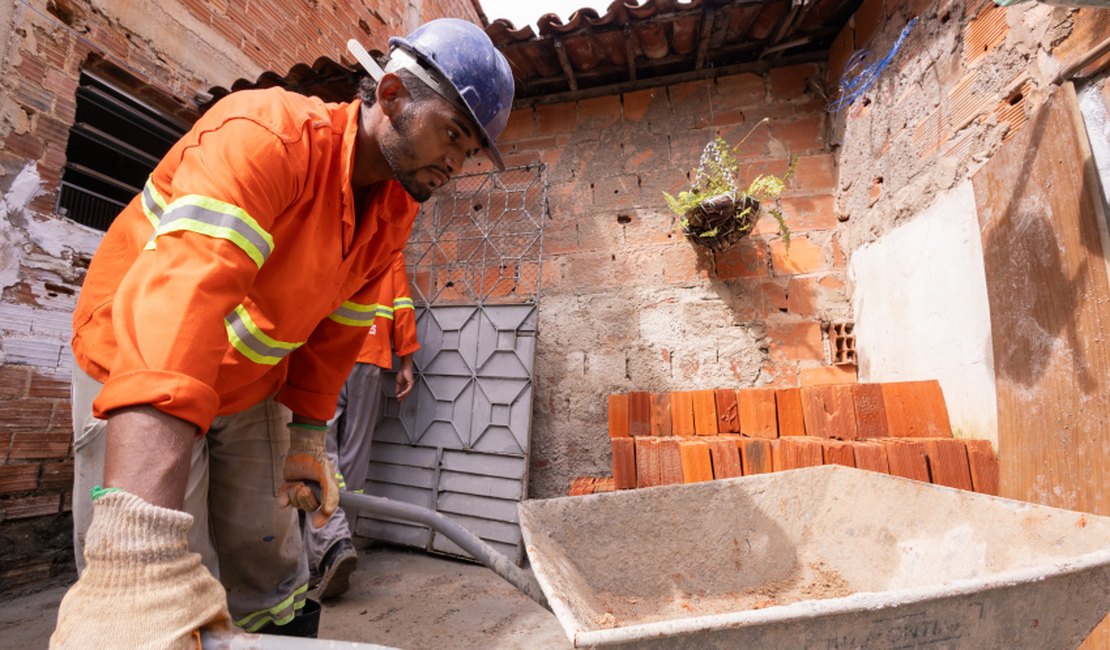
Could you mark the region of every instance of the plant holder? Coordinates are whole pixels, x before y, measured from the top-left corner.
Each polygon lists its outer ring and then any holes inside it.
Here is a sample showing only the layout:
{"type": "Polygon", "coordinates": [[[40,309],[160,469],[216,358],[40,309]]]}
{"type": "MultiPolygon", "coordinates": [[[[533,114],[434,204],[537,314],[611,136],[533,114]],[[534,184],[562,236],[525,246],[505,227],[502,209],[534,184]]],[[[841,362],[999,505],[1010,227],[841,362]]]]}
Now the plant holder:
{"type": "Polygon", "coordinates": [[[761,205],[759,200],[749,195],[736,196],[730,193],[722,193],[704,200],[686,213],[683,234],[693,243],[717,251],[726,250],[737,243],[751,232],[760,214],[761,205]]]}

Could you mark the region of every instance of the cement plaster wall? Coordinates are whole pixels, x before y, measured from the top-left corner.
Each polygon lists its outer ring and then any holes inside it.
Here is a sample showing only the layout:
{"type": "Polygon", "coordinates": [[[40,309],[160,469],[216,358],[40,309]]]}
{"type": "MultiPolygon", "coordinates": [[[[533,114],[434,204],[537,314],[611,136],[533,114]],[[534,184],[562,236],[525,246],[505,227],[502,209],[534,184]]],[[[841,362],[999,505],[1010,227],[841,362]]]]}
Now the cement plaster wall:
{"type": "Polygon", "coordinates": [[[860,381],[875,382],[939,379],[956,435],[990,439],[997,445],[997,414],[989,306],[975,201],[970,181],[965,181],[937,196],[933,204],[912,220],[856,251],[849,265],[849,278],[854,281],[853,299],[860,381]]]}

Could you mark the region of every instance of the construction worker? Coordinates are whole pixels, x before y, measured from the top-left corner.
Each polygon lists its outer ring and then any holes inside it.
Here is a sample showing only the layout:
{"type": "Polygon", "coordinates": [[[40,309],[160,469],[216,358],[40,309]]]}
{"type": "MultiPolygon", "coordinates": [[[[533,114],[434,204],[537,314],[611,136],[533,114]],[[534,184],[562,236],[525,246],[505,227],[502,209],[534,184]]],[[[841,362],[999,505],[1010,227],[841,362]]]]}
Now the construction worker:
{"type": "Polygon", "coordinates": [[[61,602],[52,648],[196,648],[200,628],[237,626],[250,631],[316,633],[304,620],[307,568],[295,505],[321,527],[338,505],[336,480],[325,450],[326,424],[375,315],[376,285],[408,238],[418,205],[457,173],[466,158],[483,150],[501,167],[493,141],[503,131],[511,109],[514,82],[507,62],[480,28],[460,20],[444,19],[425,23],[406,38],[391,38],[389,62],[351,103],[333,104],[276,89],[232,93],[212,107],[158,164],[144,188],[114,221],[92,261],[74,315],[75,541],[82,564],[80,577],[61,602]],[[303,481],[321,484],[321,504],[303,481]]]}
{"type": "MultiPolygon", "coordinates": [[[[329,459],[336,468],[340,488],[361,492],[368,475],[373,432],[380,415],[382,402],[382,371],[392,369],[394,353],[400,360],[395,385],[395,397],[402,402],[414,387],[413,354],[419,349],[413,300],[408,286],[403,255],[398,254],[390,272],[382,276],[376,315],[354,368],[343,387],[335,414],[328,423],[327,450],[329,459]]],[[[313,577],[318,580],[317,594],[322,601],[337,597],[348,591],[350,573],[358,566],[358,556],[351,540],[353,523],[342,508],[338,508],[323,527],[316,528],[306,522],[303,527],[305,551],[313,577]]]]}

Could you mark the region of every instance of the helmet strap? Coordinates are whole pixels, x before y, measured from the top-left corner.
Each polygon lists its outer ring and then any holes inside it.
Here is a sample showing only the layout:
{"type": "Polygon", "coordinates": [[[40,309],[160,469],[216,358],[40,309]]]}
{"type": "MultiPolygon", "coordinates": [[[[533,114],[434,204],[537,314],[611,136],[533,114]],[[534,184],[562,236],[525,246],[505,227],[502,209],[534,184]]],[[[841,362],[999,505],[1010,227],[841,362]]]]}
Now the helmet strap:
{"type": "Polygon", "coordinates": [[[452,84],[435,71],[427,68],[421,63],[420,59],[405,49],[395,47],[390,54],[390,58],[385,68],[385,73],[394,73],[401,68],[407,70],[419,79],[447,101],[462,108],[467,115],[470,111],[464,101],[452,84]]]}

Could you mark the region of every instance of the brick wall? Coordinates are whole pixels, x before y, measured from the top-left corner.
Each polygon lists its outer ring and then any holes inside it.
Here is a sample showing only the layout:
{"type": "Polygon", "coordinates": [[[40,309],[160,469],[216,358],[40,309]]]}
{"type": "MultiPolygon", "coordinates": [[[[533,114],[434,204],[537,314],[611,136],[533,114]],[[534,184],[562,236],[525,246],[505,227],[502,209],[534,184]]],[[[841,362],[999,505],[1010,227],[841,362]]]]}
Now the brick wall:
{"type": "Polygon", "coordinates": [[[332,2],[281,0],[244,0],[237,2],[130,0],[13,0],[0,7],[5,49],[0,59],[0,266],[0,594],[31,587],[72,571],[70,515],[72,467],[69,391],[70,314],[89,258],[101,235],[52,214],[63,169],[69,128],[72,124],[80,69],[91,66],[147,101],[188,121],[195,116],[194,94],[216,85],[228,87],[239,77],[253,79],[266,69],[283,73],[297,63],[311,64],[320,56],[341,59],[347,38],[358,37],[371,48],[385,49],[387,36],[408,31],[406,25],[446,15],[477,20],[471,0],[332,2]]]}
{"type": "Polygon", "coordinates": [[[605,421],[605,394],[635,390],[668,390],[681,386],[797,385],[801,371],[825,367],[821,322],[845,315],[844,270],[835,211],[836,161],[827,144],[828,117],[810,87],[826,73],[821,65],[800,65],[760,75],[747,74],[516,111],[501,142],[509,164],[547,163],[551,218],[546,222],[530,491],[537,497],[565,494],[573,475],[605,473],[609,453],[597,430],[605,421]],[[765,116],[770,122],[755,129],[739,150],[740,172],[746,181],[761,173],[785,173],[790,156],[797,159],[796,173],[781,201],[793,240],[787,252],[771,216],[764,216],[750,236],[725,254],[704,254],[680,235],[661,193],[684,190],[706,142],[716,133],[736,144],[765,116]]]}

